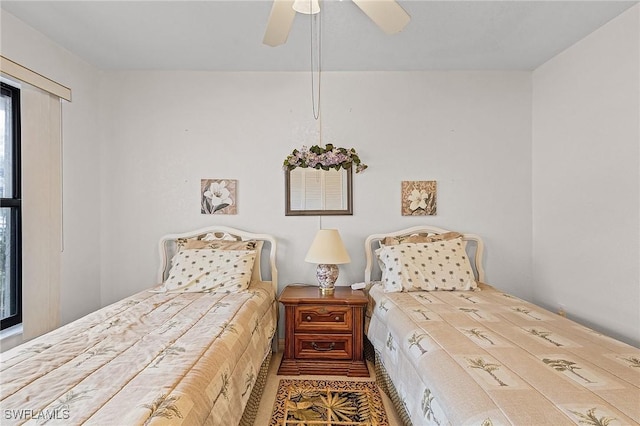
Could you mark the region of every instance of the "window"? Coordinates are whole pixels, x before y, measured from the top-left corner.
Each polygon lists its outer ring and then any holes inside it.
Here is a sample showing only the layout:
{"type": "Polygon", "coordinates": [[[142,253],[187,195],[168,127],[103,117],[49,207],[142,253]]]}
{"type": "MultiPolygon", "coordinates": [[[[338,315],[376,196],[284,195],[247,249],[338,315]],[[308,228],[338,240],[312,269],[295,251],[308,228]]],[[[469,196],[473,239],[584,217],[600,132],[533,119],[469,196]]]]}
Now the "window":
{"type": "Polygon", "coordinates": [[[21,284],[21,204],[20,155],[20,89],[1,82],[0,109],[0,307],[1,329],[7,328],[22,322],[21,284]]]}

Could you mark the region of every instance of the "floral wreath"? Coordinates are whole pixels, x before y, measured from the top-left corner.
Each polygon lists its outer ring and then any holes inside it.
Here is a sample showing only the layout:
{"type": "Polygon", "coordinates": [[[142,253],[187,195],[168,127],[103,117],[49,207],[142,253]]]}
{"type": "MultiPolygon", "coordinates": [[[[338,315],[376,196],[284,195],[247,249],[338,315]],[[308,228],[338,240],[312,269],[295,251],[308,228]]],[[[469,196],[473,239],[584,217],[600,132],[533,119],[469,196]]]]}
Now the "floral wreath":
{"type": "Polygon", "coordinates": [[[354,167],[357,174],[364,171],[368,166],[361,161],[355,149],[351,148],[350,149],[335,147],[331,144],[328,144],[324,147],[315,145],[309,148],[303,146],[300,150],[294,149],[292,153],[285,158],[283,166],[284,170],[290,171],[298,167],[305,168],[312,168],[326,170],[333,169],[338,170],[341,168],[347,169],[354,167]]]}

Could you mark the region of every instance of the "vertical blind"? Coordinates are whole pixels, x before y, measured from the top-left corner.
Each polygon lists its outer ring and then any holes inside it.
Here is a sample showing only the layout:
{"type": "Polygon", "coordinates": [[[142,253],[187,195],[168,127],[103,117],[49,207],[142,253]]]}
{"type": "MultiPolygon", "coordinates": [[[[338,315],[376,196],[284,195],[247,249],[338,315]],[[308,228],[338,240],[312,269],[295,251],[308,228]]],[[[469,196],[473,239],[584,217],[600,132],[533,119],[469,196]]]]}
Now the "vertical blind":
{"type": "Polygon", "coordinates": [[[23,275],[22,280],[23,308],[23,341],[29,340],[59,326],[60,316],[60,273],[62,238],[62,168],[61,99],[71,101],[71,90],[43,75],[0,55],[0,70],[3,76],[20,82],[21,89],[22,175],[22,254],[23,275]]]}
{"type": "Polygon", "coordinates": [[[38,336],[58,326],[60,317],[59,306],[62,225],[61,138],[61,111],[60,98],[31,86],[22,85],[22,215],[23,231],[22,238],[23,290],[23,336],[25,340],[38,336]]]}

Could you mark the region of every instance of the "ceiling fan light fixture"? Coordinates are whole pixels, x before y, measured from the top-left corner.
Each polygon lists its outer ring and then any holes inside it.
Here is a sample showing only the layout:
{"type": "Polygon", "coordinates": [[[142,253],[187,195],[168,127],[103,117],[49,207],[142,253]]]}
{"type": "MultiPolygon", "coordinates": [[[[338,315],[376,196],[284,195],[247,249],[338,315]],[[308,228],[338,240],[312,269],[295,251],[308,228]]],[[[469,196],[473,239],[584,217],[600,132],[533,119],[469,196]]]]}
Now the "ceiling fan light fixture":
{"type": "Polygon", "coordinates": [[[295,0],[292,6],[293,10],[300,13],[309,15],[311,14],[315,14],[319,13],[320,9],[319,4],[319,0],[295,0]]]}

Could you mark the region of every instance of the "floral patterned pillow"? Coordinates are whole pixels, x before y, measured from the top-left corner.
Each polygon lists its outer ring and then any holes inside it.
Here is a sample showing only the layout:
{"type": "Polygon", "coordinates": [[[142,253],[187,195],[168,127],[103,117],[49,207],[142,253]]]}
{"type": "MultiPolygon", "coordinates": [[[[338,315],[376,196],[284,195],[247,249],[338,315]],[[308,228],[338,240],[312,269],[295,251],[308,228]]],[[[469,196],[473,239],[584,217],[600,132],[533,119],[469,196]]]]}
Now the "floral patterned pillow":
{"type": "Polygon", "coordinates": [[[387,246],[383,247],[377,251],[380,260],[384,266],[382,281],[385,292],[413,291],[462,290],[474,290],[478,286],[466,252],[466,243],[460,238],[427,243],[411,243],[387,246]]]}
{"type": "Polygon", "coordinates": [[[253,266],[256,254],[255,250],[224,250],[208,248],[204,249],[195,249],[183,250],[177,253],[172,260],[172,266],[168,276],[164,283],[162,291],[173,293],[180,292],[203,292],[228,293],[246,290],[249,286],[251,279],[253,266]]]}
{"type": "Polygon", "coordinates": [[[451,231],[442,234],[422,235],[410,235],[406,236],[386,237],[381,241],[381,245],[394,245],[410,243],[424,243],[448,240],[462,237],[460,233],[451,231]]]}
{"type": "Polygon", "coordinates": [[[242,241],[220,240],[210,240],[190,238],[180,238],[176,240],[177,251],[196,249],[203,249],[236,250],[254,250],[256,247],[256,241],[252,240],[242,241]]]}

